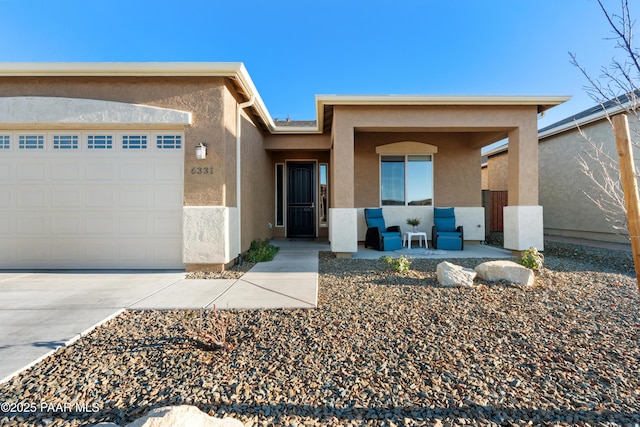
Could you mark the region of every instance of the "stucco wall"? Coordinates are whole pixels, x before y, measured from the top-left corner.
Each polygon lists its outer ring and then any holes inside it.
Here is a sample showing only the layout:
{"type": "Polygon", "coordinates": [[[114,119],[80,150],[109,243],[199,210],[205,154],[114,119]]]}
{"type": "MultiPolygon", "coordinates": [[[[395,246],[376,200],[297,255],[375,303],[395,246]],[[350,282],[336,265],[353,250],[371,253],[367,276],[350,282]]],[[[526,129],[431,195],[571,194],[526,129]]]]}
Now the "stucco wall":
{"type": "Polygon", "coordinates": [[[492,156],[488,158],[487,177],[487,189],[494,191],[508,191],[508,155],[506,151],[505,152],[492,156]]]}
{"type": "Polygon", "coordinates": [[[414,141],[430,144],[438,147],[438,153],[433,155],[434,178],[434,202],[436,206],[481,206],[481,171],[477,166],[480,162],[480,149],[469,146],[467,133],[428,133],[424,132],[412,133],[357,132],[355,136],[355,157],[354,161],[355,187],[355,207],[360,207],[380,206],[380,167],[379,154],[375,152],[377,146],[403,141],[414,141]]]}
{"type": "Polygon", "coordinates": [[[251,240],[271,237],[271,231],[268,226],[269,223],[275,224],[274,211],[275,207],[274,192],[274,171],[270,153],[264,150],[262,134],[250,120],[243,113],[241,138],[242,150],[242,205],[241,209],[242,221],[242,251],[249,250],[251,240]]]}
{"type": "MultiPolygon", "coordinates": [[[[592,181],[582,172],[578,163],[578,156],[585,150],[589,150],[589,145],[576,129],[543,139],[539,143],[540,204],[544,207],[544,223],[545,233],[551,234],[586,238],[607,241],[629,242],[624,238],[619,236],[600,210],[584,193],[595,194],[596,189],[592,181]]],[[[612,127],[606,120],[583,127],[583,131],[595,142],[602,145],[617,163],[617,154],[612,127]]],[[[636,170],[640,166],[640,162],[636,161],[636,170]]],[[[597,167],[592,162],[592,167],[597,167]]]]}
{"type": "Polygon", "coordinates": [[[236,137],[229,132],[231,128],[222,123],[230,120],[224,117],[225,99],[225,82],[223,78],[187,77],[147,77],[143,78],[127,77],[2,77],[0,81],[0,96],[47,96],[94,99],[124,102],[168,108],[192,112],[193,124],[185,128],[185,182],[184,199],[185,205],[202,206],[224,206],[234,197],[235,187],[231,195],[227,194],[230,189],[225,181],[229,172],[227,167],[235,162],[229,163],[229,143],[236,137]],[[195,160],[195,148],[201,141],[208,145],[207,160],[195,160]],[[213,168],[213,174],[190,174],[193,166],[213,168]]]}

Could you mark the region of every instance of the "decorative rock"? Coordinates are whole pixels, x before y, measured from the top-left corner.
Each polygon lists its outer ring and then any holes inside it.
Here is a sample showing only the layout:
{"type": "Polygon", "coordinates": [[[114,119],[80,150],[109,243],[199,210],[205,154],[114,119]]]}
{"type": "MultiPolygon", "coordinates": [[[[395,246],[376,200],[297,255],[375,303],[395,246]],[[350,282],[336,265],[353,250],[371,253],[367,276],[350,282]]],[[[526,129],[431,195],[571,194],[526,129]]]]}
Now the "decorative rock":
{"type": "Polygon", "coordinates": [[[473,281],[477,273],[471,269],[462,267],[445,261],[437,265],[437,279],[440,285],[449,287],[454,286],[473,287],[473,281]]]}
{"type": "Polygon", "coordinates": [[[523,266],[512,261],[499,260],[497,261],[491,261],[483,263],[474,268],[480,278],[490,281],[494,281],[505,280],[509,282],[531,286],[533,285],[535,278],[533,271],[523,266]]]}
{"type": "MultiPolygon", "coordinates": [[[[126,427],[244,427],[244,424],[238,420],[231,418],[227,418],[221,419],[209,416],[194,406],[184,405],[179,406],[169,406],[154,409],[145,416],[127,425],[126,427]]],[[[115,424],[106,424],[107,426],[112,426],[115,424]]],[[[97,424],[103,427],[105,424],[97,424]]]]}

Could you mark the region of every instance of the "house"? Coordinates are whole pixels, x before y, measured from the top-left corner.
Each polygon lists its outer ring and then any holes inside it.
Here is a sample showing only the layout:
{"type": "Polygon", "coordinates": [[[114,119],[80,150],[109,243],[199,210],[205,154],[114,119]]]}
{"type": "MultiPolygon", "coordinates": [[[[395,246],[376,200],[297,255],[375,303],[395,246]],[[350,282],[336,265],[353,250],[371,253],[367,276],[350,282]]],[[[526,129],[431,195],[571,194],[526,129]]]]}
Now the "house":
{"type": "Polygon", "coordinates": [[[304,238],[327,237],[335,254],[348,257],[356,251],[366,232],[363,208],[383,206],[388,222],[406,226],[406,217],[420,217],[429,231],[434,206],[455,206],[458,222],[465,226],[465,238],[471,241],[484,240],[484,210],[481,204],[481,174],[477,167],[482,147],[505,138],[509,138],[509,206],[506,214],[505,247],[518,251],[542,244],[542,213],[537,192],[537,114],[568,100],[564,97],[440,96],[371,96],[317,95],[315,122],[274,121],[242,63],[3,63],[0,68],[0,268],[223,268],[248,249],[252,240],[273,237],[304,238]]]}
{"type": "MultiPolygon", "coordinates": [[[[546,234],[589,239],[608,242],[629,243],[628,232],[614,228],[614,223],[608,220],[605,214],[587,195],[597,197],[598,192],[593,181],[584,174],[578,161],[580,156],[588,161],[590,167],[598,174],[599,166],[588,157],[587,152],[592,150],[585,137],[597,144],[602,144],[604,151],[614,160],[617,168],[618,156],[613,129],[608,117],[624,112],[624,108],[615,100],[593,107],[552,125],[541,129],[539,133],[540,179],[540,201],[546,212],[544,228],[546,234]]],[[[636,116],[629,115],[629,123],[633,140],[637,136],[640,125],[636,116]]],[[[618,218],[625,218],[624,210],[620,208],[618,218]]],[[[640,170],[640,162],[636,158],[636,170],[640,170]]],[[[620,99],[623,105],[627,103],[626,96],[620,99]]]]}
{"type": "MultiPolygon", "coordinates": [[[[590,200],[588,196],[596,196],[597,191],[593,181],[584,174],[579,162],[580,156],[588,161],[597,174],[598,166],[585,154],[592,150],[585,136],[598,145],[602,144],[605,151],[617,163],[616,144],[612,127],[607,117],[618,114],[624,111],[619,102],[614,100],[582,111],[539,130],[539,201],[544,210],[544,233],[553,236],[574,237],[607,242],[628,243],[628,238],[607,219],[607,215],[590,200]]],[[[486,152],[482,164],[483,190],[488,190],[492,193],[499,193],[507,189],[508,153],[508,145],[506,144],[486,152]]],[[[636,117],[630,116],[629,120],[633,135],[637,134],[640,126],[636,117]]],[[[624,105],[628,100],[624,97],[619,100],[624,105]]],[[[636,163],[636,168],[640,168],[640,163],[636,163]]],[[[493,216],[497,216],[499,212],[494,212],[493,216]]],[[[625,215],[620,209],[620,216],[625,215]]]]}

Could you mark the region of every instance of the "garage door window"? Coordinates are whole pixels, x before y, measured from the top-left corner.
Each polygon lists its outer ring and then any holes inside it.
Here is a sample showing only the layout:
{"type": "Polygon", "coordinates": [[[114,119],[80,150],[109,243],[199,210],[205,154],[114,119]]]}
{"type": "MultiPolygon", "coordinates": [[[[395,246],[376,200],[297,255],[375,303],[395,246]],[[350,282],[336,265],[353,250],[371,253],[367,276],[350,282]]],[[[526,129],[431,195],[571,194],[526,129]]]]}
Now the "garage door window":
{"type": "Polygon", "coordinates": [[[181,149],[181,135],[157,135],[157,148],[162,149],[181,149]]]}
{"type": "Polygon", "coordinates": [[[78,150],[78,135],[54,135],[53,146],[54,150],[78,150]]]}
{"type": "Polygon", "coordinates": [[[92,150],[93,149],[113,149],[113,137],[110,135],[88,135],[87,140],[87,148],[92,150]]]}
{"type": "Polygon", "coordinates": [[[10,148],[10,135],[0,135],[0,150],[5,149],[5,150],[9,150],[10,148]]]}
{"type": "Polygon", "coordinates": [[[44,149],[44,135],[19,135],[19,150],[28,149],[35,149],[40,150],[44,149]]]}
{"type": "Polygon", "coordinates": [[[122,149],[147,149],[147,135],[124,135],[122,138],[122,149]]]}

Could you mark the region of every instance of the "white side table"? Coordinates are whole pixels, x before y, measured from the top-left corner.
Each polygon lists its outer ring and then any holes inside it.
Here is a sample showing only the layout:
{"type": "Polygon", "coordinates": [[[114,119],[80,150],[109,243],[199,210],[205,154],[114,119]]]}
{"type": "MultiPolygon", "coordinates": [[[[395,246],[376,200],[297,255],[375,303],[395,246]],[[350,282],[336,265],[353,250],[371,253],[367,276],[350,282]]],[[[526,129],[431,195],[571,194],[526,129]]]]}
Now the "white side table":
{"type": "Polygon", "coordinates": [[[427,237],[426,232],[422,232],[406,231],[403,237],[403,246],[407,246],[410,250],[411,249],[411,245],[412,237],[414,236],[418,236],[419,242],[419,246],[423,246],[426,247],[427,237]]]}

